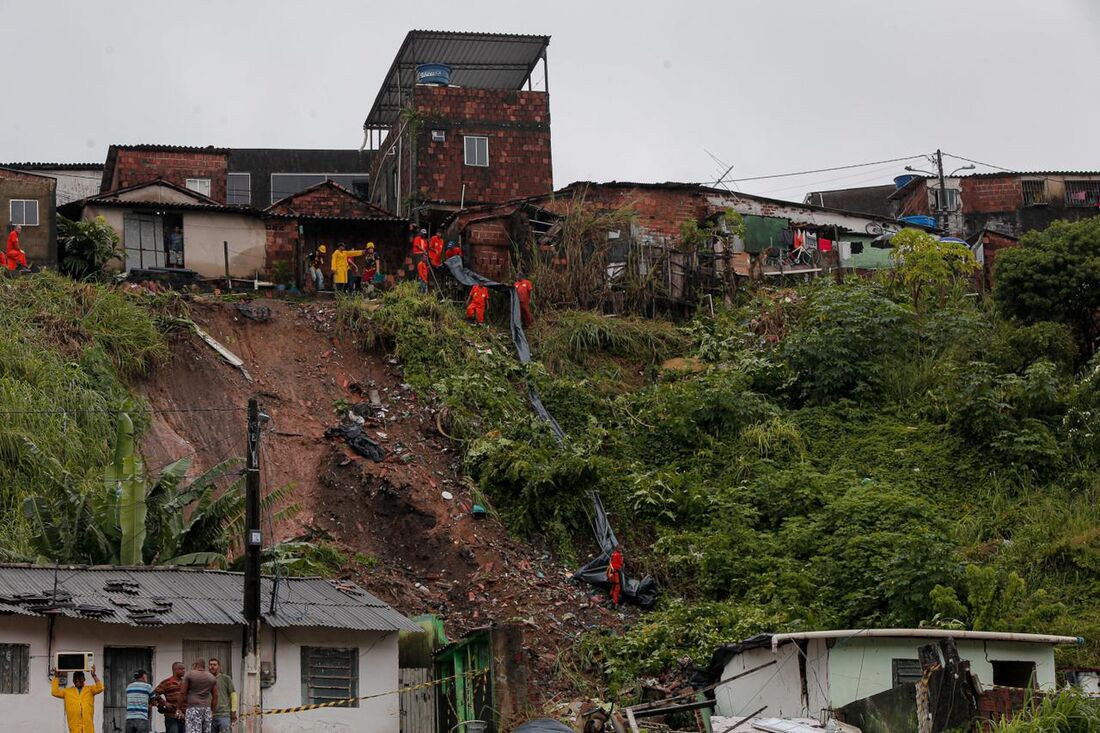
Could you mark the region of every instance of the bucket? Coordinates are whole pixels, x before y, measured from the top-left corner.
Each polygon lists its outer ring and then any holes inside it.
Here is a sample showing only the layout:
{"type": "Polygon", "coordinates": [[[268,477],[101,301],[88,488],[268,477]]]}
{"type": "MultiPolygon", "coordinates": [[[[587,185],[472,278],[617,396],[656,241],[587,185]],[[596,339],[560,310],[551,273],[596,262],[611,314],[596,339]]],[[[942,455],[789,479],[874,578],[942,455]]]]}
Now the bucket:
{"type": "Polygon", "coordinates": [[[921,215],[913,215],[911,216],[901,217],[899,221],[923,227],[930,228],[936,227],[936,220],[934,217],[921,215]]]}
{"type": "Polygon", "coordinates": [[[419,64],[415,69],[416,79],[416,83],[420,84],[449,85],[451,69],[448,65],[435,63],[419,64]]]}
{"type": "Polygon", "coordinates": [[[893,181],[897,189],[901,189],[915,178],[917,177],[908,173],[904,175],[900,175],[894,178],[893,181]]]}

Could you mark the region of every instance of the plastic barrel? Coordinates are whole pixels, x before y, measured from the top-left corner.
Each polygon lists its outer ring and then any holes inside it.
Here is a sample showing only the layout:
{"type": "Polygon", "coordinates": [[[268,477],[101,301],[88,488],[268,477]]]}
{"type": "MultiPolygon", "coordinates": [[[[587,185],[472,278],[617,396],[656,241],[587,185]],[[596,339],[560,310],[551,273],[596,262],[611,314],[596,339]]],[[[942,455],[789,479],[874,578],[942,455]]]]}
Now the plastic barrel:
{"type": "Polygon", "coordinates": [[[422,84],[449,85],[451,69],[448,65],[435,63],[419,64],[415,69],[416,77],[416,83],[422,84]]]}

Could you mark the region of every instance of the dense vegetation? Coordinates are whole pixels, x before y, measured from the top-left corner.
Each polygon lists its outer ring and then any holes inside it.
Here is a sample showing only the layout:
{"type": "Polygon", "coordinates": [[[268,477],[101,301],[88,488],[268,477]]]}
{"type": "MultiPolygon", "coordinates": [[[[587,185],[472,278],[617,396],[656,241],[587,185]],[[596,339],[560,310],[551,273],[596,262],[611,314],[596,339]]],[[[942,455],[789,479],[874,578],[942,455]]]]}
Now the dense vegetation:
{"type": "Polygon", "coordinates": [[[841,286],[822,281],[796,290],[761,292],[737,306],[681,325],[564,311],[543,318],[530,335],[539,362],[521,368],[504,337],[465,326],[454,308],[406,289],[388,294],[373,313],[345,303],[345,322],[394,347],[412,384],[435,395],[446,408],[449,432],[464,444],[467,468],[503,520],[517,533],[548,537],[567,561],[590,549],[586,491],[599,490],[627,547],[628,564],[656,575],[667,593],[660,607],[623,636],[588,636],[577,649],[583,661],[607,674],[615,686],[668,669],[686,654],[701,664],[717,644],[764,630],[807,628],[935,624],[983,629],[1030,630],[1083,635],[1091,645],[1065,653],[1079,662],[1100,660],[1099,563],[1100,362],[1084,360],[1069,325],[1046,321],[1025,324],[1002,316],[991,304],[957,289],[929,288],[925,299],[908,283],[854,281],[841,286]],[[525,385],[533,383],[570,437],[561,447],[526,407],[525,385]]]}

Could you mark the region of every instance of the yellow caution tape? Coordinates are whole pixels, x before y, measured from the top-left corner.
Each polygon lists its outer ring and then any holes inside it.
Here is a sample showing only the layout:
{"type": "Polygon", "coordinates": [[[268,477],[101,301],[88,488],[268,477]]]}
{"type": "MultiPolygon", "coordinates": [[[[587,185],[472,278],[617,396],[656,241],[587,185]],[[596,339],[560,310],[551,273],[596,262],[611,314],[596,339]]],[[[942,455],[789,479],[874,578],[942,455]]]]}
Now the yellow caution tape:
{"type": "Polygon", "coordinates": [[[484,669],[476,672],[469,672],[462,675],[455,675],[430,681],[385,692],[356,697],[352,697],[330,701],[323,703],[303,705],[292,707],[271,709],[257,712],[243,713],[242,717],[277,715],[300,712],[318,709],[344,706],[353,702],[419,690],[424,689],[463,677],[469,678],[487,675],[490,669],[484,669]]]}

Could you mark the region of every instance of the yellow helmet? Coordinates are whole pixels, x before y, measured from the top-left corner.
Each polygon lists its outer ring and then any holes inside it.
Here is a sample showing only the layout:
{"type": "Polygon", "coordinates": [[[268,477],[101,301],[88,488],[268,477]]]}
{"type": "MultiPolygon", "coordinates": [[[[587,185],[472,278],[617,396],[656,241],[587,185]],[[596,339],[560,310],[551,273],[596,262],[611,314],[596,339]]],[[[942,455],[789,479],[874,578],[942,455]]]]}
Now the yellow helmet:
{"type": "Polygon", "coordinates": [[[323,254],[327,252],[327,246],[322,244],[318,247],[318,251],[323,254]]]}
{"type": "Polygon", "coordinates": [[[366,246],[367,249],[373,249],[375,248],[375,244],[372,242],[368,242],[366,246]]]}

